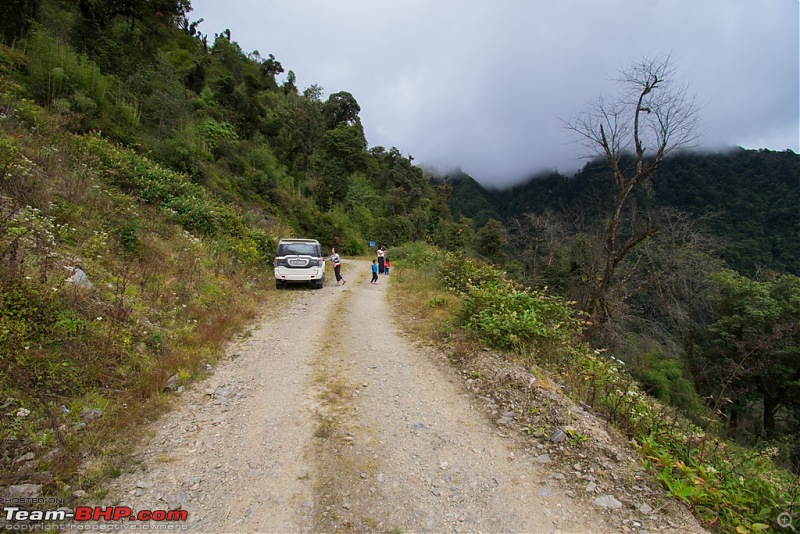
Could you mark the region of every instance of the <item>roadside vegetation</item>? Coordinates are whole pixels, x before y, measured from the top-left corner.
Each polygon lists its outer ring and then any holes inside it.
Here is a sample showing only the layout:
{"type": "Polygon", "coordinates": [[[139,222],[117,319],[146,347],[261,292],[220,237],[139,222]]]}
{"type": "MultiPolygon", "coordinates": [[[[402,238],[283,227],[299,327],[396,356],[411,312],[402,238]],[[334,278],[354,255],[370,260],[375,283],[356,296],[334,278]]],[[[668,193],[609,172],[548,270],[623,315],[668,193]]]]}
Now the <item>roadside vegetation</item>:
{"type": "Polygon", "coordinates": [[[0,351],[3,363],[0,386],[3,403],[2,448],[4,485],[29,478],[59,495],[69,488],[91,491],[96,481],[115,472],[135,430],[169,404],[163,388],[174,389],[205,373],[221,354],[221,347],[262,305],[270,279],[265,268],[272,256],[275,241],[244,214],[212,198],[186,178],[97,135],[79,136],[60,130],[53,117],[33,103],[20,101],[8,105],[0,127],[0,285],[0,351]]]}
{"type": "Polygon", "coordinates": [[[393,250],[393,282],[396,293],[392,297],[410,319],[409,328],[449,346],[453,353],[463,350],[458,344],[473,343],[503,349],[535,375],[556,379],[575,401],[583,403],[624,433],[640,453],[643,464],[662,483],[671,495],[687,504],[707,528],[722,532],[755,532],[779,530],[778,515],[794,512],[800,504],[798,478],[782,465],[776,448],[755,449],[742,447],[720,436],[721,426],[709,409],[693,422],[676,409],[646,393],[621,360],[603,351],[593,348],[581,338],[587,316],[575,310],[574,304],[545,291],[525,289],[488,264],[456,253],[447,253],[424,244],[410,244],[393,250]],[[457,332],[469,332],[469,340],[465,341],[457,332]]]}

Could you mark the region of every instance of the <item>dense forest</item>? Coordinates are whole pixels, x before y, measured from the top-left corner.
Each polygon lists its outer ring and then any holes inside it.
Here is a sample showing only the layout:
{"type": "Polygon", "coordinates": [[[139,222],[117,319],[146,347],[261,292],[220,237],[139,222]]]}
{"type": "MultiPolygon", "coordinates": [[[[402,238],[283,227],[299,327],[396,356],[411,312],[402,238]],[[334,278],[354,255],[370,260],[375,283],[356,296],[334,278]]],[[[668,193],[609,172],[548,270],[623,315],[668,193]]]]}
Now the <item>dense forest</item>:
{"type": "Polygon", "coordinates": [[[367,254],[370,240],[391,247],[417,241],[496,265],[520,286],[566,297],[582,322],[585,341],[623,361],[650,394],[678,408],[706,428],[721,424],[727,436],[758,447],[776,446],[787,466],[800,455],[800,158],[795,153],[737,149],[717,154],[677,152],[666,157],[594,159],[571,178],[554,172],[504,191],[487,190],[467,175],[431,176],[395,147],[368,146],[356,97],[345,91],[327,95],[320,86],[298,87],[298,77],[271,54],[241,50],[231,29],[207,29],[192,16],[189,0],[11,0],[0,4],[0,395],[3,400],[2,465],[8,466],[33,443],[68,442],[58,418],[73,417],[77,426],[85,423],[81,410],[97,405],[130,410],[170,374],[187,377],[209,357],[192,343],[222,338],[231,331],[231,311],[247,304],[238,297],[244,287],[253,307],[264,289],[276,240],[286,236],[314,237],[346,254],[367,254]],[[647,169],[622,196],[614,189],[627,169],[647,169]]]}
{"type": "MultiPolygon", "coordinates": [[[[637,193],[636,201],[642,206],[674,209],[688,214],[720,241],[722,256],[731,268],[751,276],[764,269],[800,275],[800,165],[800,158],[791,151],[781,152],[736,148],[722,153],[682,153],[666,159],[655,178],[637,193]]],[[[565,211],[596,216],[611,188],[609,170],[600,162],[595,161],[588,164],[571,178],[557,173],[534,177],[525,183],[503,190],[486,190],[467,176],[451,179],[455,187],[449,203],[454,214],[471,218],[482,225],[490,216],[507,222],[529,212],[540,213],[549,210],[565,211]]]]}

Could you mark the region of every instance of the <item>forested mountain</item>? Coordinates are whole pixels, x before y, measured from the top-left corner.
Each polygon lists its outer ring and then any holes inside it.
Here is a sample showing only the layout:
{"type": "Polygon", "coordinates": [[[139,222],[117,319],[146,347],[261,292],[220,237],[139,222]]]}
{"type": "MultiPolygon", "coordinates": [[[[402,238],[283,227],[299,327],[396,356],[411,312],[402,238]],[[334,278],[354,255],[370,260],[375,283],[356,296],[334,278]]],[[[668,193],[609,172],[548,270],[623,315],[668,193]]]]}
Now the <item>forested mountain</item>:
{"type": "MultiPolygon", "coordinates": [[[[761,268],[800,275],[800,157],[791,151],[747,150],[738,148],[727,152],[715,153],[684,153],[666,159],[655,177],[636,193],[636,200],[642,209],[669,208],[688,213],[720,241],[720,254],[731,267],[747,275],[753,275],[761,268]]],[[[495,217],[507,223],[528,213],[542,213],[548,210],[563,211],[582,217],[596,216],[607,205],[612,179],[604,162],[591,162],[572,177],[555,173],[534,177],[527,182],[504,190],[486,190],[468,176],[455,176],[451,181],[453,188],[450,202],[452,213],[479,220],[495,217]]]]}
{"type": "Polygon", "coordinates": [[[55,115],[66,130],[80,134],[97,131],[112,141],[137,150],[167,168],[187,175],[193,183],[204,186],[220,199],[250,211],[268,227],[289,224],[273,233],[315,234],[326,245],[339,245],[344,253],[362,252],[369,240],[390,244],[446,234],[446,206],[437,207],[438,197],[421,170],[395,148],[368,147],[359,116],[360,108],[355,96],[345,91],[325,96],[323,88],[313,84],[302,91],[296,85],[296,77],[271,54],[243,51],[228,29],[219,28],[213,37],[203,31],[202,20],[193,20],[188,0],[150,0],[141,2],[40,0],[3,3],[1,64],[9,80],[15,80],[8,95],[33,101],[55,115]]]}
{"type": "Polygon", "coordinates": [[[448,204],[454,218],[465,217],[471,219],[476,227],[483,227],[490,218],[501,219],[498,213],[498,206],[494,197],[488,193],[486,189],[474,179],[463,172],[458,172],[449,177],[449,183],[453,186],[452,191],[448,199],[448,204]]]}

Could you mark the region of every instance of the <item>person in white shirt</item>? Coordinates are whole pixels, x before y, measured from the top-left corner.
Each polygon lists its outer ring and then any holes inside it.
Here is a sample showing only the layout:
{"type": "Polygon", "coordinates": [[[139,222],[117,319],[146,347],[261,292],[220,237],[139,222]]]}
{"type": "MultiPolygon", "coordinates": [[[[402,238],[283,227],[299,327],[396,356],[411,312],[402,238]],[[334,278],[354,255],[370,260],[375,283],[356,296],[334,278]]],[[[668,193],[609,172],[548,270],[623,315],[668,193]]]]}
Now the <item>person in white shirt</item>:
{"type": "Polygon", "coordinates": [[[331,251],[330,261],[333,263],[335,276],[337,281],[336,286],[342,285],[346,283],[346,280],[342,276],[340,271],[341,269],[341,261],[340,257],[335,248],[332,248],[331,251]]]}
{"type": "Polygon", "coordinates": [[[378,274],[384,274],[385,270],[385,262],[386,250],[382,245],[377,251],[378,267],[378,274]]]}

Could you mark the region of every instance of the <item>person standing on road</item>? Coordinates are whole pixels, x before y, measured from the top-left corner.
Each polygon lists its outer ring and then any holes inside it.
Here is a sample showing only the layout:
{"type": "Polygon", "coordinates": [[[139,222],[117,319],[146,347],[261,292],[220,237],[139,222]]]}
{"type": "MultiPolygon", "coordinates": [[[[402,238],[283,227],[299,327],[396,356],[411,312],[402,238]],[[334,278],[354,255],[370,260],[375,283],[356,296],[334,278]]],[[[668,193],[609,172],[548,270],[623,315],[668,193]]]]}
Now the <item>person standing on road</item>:
{"type": "Polygon", "coordinates": [[[378,266],[376,260],[372,260],[372,278],[371,283],[376,284],[378,283],[378,266]]]}
{"type": "Polygon", "coordinates": [[[339,255],[336,251],[336,248],[332,248],[331,251],[330,261],[333,263],[336,280],[336,286],[342,285],[346,283],[346,280],[342,277],[341,272],[341,260],[339,255]]]}
{"type": "Polygon", "coordinates": [[[390,276],[389,275],[390,267],[390,262],[388,257],[386,257],[385,260],[385,265],[384,272],[386,277],[390,276]]]}
{"type": "Polygon", "coordinates": [[[384,274],[385,270],[385,259],[386,251],[383,245],[377,250],[378,262],[378,273],[384,274]]]}

